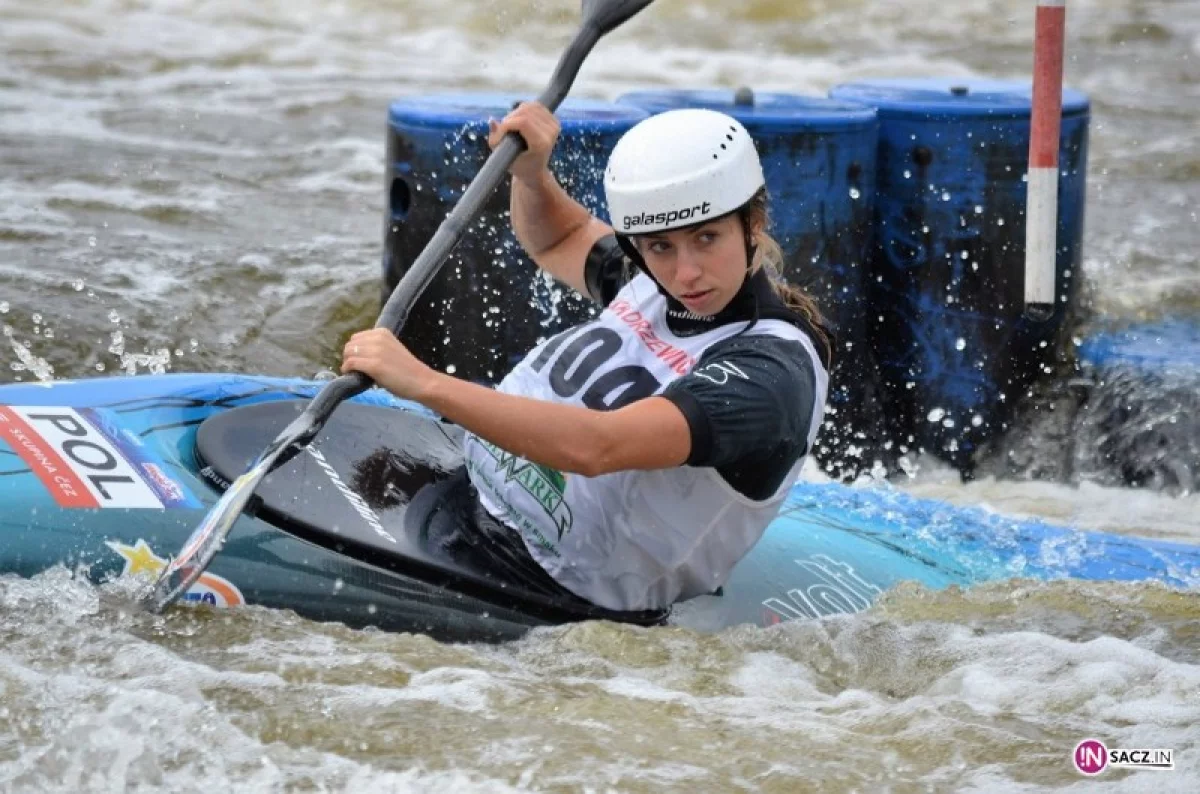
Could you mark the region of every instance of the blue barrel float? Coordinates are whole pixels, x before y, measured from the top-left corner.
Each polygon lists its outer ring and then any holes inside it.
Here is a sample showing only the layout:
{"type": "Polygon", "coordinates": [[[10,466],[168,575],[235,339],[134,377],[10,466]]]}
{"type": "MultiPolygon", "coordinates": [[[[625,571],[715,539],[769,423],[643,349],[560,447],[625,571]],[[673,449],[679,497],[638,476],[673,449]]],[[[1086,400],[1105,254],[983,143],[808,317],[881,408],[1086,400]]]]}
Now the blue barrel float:
{"type": "Polygon", "coordinates": [[[890,427],[905,449],[935,453],[969,476],[980,445],[1006,430],[1014,407],[1036,378],[1068,359],[1067,319],[1074,306],[1081,262],[1089,104],[1082,93],[1064,90],[1058,198],[1056,312],[1042,323],[1023,317],[1024,222],[1031,109],[1030,84],[973,79],[895,79],[840,85],[830,92],[831,98],[868,104],[878,110],[880,128],[876,207],[876,250],[868,283],[871,342],[879,357],[890,427]]]}
{"type": "Polygon", "coordinates": [[[754,93],[745,88],[736,90],[661,90],[632,92],[618,97],[617,102],[655,113],[688,106],[714,109],[738,118],[754,139],[762,160],[771,202],[772,234],[780,244],[785,257],[784,278],[812,293],[836,334],[835,361],[828,404],[829,415],[818,439],[817,457],[828,474],[851,477],[883,455],[884,431],[877,390],[877,369],[867,341],[867,320],[863,302],[866,269],[872,248],[872,217],[878,125],[874,110],[857,103],[780,93],[754,93]]]}
{"type": "MultiPolygon", "coordinates": [[[[509,221],[509,190],[507,182],[490,197],[478,219],[413,308],[400,338],[427,364],[470,380],[495,383],[540,339],[589,317],[593,309],[590,302],[540,276],[514,237],[509,221]]],[[[387,153],[388,204],[386,212],[383,262],[385,299],[422,250],[490,155],[486,141],[488,118],[502,118],[523,97],[507,94],[407,96],[392,103],[389,114],[387,153]]],[[[551,165],[562,186],[589,209],[605,218],[602,178],[609,152],[623,133],[648,115],[632,107],[587,99],[567,99],[556,113],[563,128],[551,165]]]]}

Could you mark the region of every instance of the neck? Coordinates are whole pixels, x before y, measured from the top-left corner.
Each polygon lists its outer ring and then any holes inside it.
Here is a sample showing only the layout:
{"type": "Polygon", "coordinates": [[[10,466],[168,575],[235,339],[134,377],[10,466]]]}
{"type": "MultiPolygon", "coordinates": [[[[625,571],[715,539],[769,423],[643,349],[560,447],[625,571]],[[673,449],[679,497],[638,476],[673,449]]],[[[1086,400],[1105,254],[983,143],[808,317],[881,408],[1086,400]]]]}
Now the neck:
{"type": "Polygon", "coordinates": [[[698,315],[690,311],[681,303],[660,287],[667,302],[666,322],[669,329],[678,336],[692,336],[733,322],[753,322],[758,319],[762,310],[779,303],[766,272],[761,269],[754,273],[747,275],[738,291],[724,308],[712,315],[706,316],[698,315]]]}

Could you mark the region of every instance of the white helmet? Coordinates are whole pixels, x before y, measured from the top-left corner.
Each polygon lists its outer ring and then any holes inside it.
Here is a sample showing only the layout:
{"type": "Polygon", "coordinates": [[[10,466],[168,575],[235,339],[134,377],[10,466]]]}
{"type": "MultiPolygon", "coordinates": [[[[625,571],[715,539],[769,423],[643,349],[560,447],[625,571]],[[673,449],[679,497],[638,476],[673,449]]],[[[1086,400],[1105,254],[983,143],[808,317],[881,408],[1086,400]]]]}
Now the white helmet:
{"type": "Polygon", "coordinates": [[[632,235],[671,230],[712,219],[739,209],[766,184],[758,155],[749,133],[735,118],[709,109],[681,109],[668,111],[643,120],[626,132],[614,147],[605,172],[604,183],[609,213],[618,234],[632,235]]]}

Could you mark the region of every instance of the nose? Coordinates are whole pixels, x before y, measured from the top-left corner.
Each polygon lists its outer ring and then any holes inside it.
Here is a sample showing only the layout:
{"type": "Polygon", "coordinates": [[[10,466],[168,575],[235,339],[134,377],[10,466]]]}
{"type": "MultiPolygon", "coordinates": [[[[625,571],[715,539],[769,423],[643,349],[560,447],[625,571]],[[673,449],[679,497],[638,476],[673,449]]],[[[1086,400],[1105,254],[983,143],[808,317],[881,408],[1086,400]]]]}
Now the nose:
{"type": "Polygon", "coordinates": [[[691,252],[685,250],[681,250],[676,261],[675,276],[677,281],[684,285],[690,285],[696,282],[700,277],[702,273],[698,260],[691,252]]]}

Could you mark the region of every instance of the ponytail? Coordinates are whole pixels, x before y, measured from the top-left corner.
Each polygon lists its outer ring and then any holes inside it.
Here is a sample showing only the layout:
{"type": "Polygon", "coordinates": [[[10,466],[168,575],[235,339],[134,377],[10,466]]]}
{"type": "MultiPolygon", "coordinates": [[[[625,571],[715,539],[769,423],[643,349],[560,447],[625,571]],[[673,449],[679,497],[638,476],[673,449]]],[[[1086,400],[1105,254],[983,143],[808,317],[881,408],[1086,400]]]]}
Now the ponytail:
{"type": "Polygon", "coordinates": [[[761,269],[766,271],[774,291],[789,309],[800,316],[819,338],[813,340],[817,347],[827,353],[831,351],[832,337],[815,299],[801,288],[785,281],[782,272],[784,256],[779,243],[768,233],[769,221],[766,189],[762,188],[737,212],[747,233],[754,228],[760,230],[753,236],[754,254],[750,267],[751,274],[761,269]]]}

